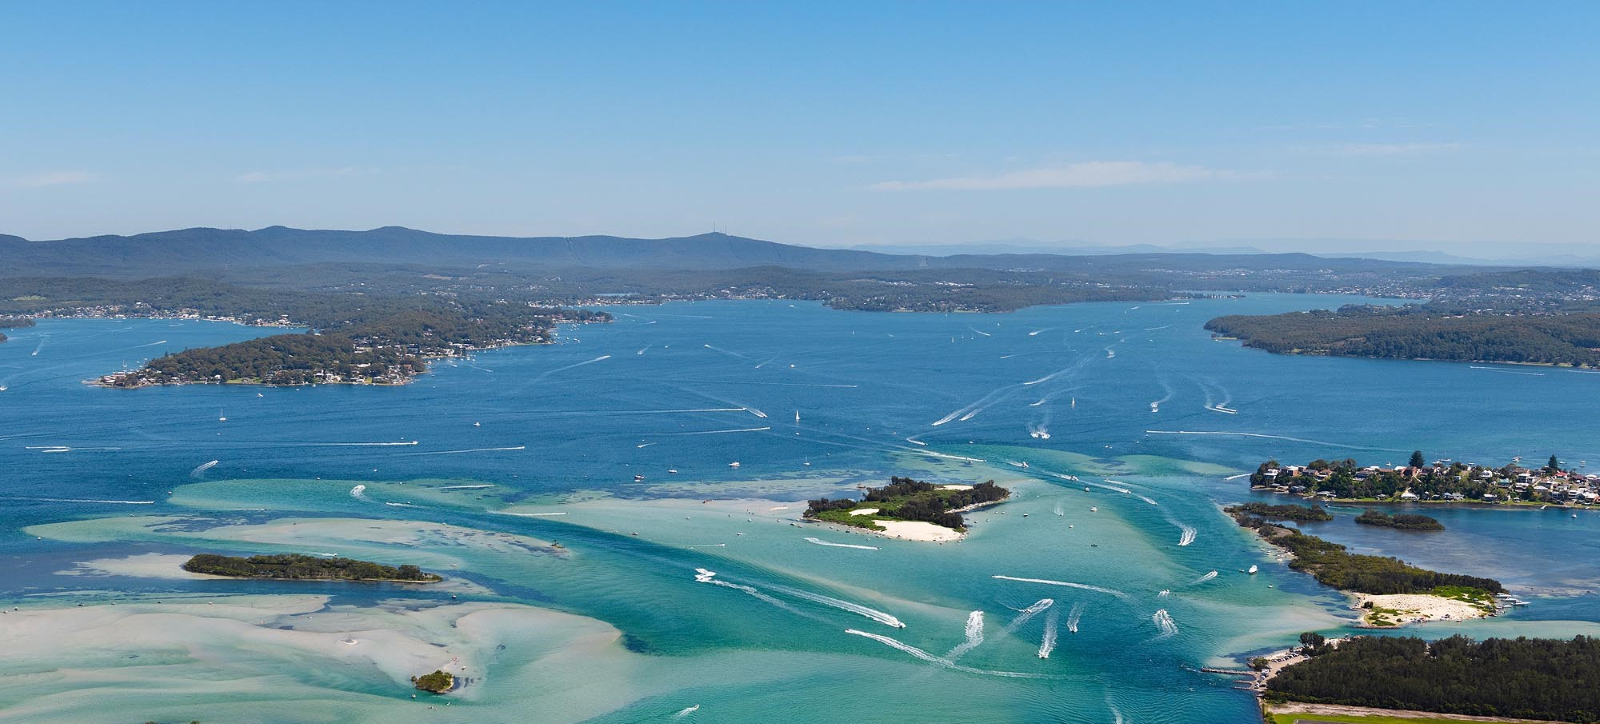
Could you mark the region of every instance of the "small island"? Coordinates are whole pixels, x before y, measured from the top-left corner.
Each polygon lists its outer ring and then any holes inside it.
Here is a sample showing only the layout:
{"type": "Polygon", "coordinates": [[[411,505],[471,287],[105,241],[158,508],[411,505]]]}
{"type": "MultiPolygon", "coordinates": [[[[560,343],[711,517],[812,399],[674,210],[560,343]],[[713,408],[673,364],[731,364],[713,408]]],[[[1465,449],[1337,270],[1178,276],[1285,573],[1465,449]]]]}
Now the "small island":
{"type": "Polygon", "coordinates": [[[809,520],[831,522],[880,533],[893,537],[938,541],[958,539],[967,529],[961,513],[999,502],[1009,497],[1010,491],[995,484],[993,480],[975,485],[940,485],[905,477],[891,477],[890,484],[879,488],[867,488],[863,500],[821,498],[809,501],[804,517],[809,520]]]}
{"type": "Polygon", "coordinates": [[[1300,636],[1306,645],[1290,657],[1294,661],[1268,674],[1261,693],[1268,721],[1273,724],[1361,716],[1383,717],[1394,710],[1437,712],[1443,714],[1577,722],[1600,722],[1600,688],[1574,683],[1600,680],[1600,640],[1580,635],[1570,640],[1518,638],[1476,641],[1458,635],[1430,642],[1414,637],[1358,636],[1334,643],[1313,632],[1300,636]]]}
{"type": "Polygon", "coordinates": [[[1255,530],[1262,539],[1288,552],[1292,557],[1289,568],[1311,574],[1321,583],[1352,595],[1362,625],[1373,627],[1392,627],[1407,623],[1438,620],[1459,620],[1494,615],[1498,612],[1495,595],[1504,593],[1504,586],[1497,580],[1458,574],[1441,573],[1412,566],[1396,558],[1349,553],[1346,547],[1252,515],[1240,506],[1226,509],[1241,527],[1255,530]]]}
{"type": "Polygon", "coordinates": [[[181,566],[184,570],[194,573],[240,578],[287,580],[327,580],[429,583],[444,580],[439,575],[425,572],[413,565],[389,566],[371,562],[342,558],[322,558],[298,554],[257,555],[245,558],[199,553],[181,566]]]}
{"type": "Polygon", "coordinates": [[[1306,522],[1319,522],[1333,520],[1333,516],[1320,506],[1278,505],[1251,502],[1225,508],[1225,511],[1238,517],[1241,513],[1269,520],[1292,520],[1306,522]]]}
{"type": "Polygon", "coordinates": [[[1445,526],[1437,520],[1431,517],[1417,514],[1402,514],[1392,515],[1376,510],[1368,510],[1354,520],[1357,524],[1394,528],[1404,530],[1427,531],[1445,531],[1445,526]]]}
{"type": "Polygon", "coordinates": [[[453,689],[455,682],[453,675],[442,670],[437,670],[431,673],[410,678],[416,689],[436,694],[442,694],[447,693],[453,689]]]}

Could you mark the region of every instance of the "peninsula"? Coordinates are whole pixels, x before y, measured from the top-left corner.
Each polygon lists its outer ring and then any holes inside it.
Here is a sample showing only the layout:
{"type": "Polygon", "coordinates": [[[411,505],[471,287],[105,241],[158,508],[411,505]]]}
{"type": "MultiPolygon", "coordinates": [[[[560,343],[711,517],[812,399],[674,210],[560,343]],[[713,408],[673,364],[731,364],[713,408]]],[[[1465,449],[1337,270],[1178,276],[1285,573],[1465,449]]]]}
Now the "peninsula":
{"type": "Polygon", "coordinates": [[[302,385],[307,384],[404,384],[425,370],[430,360],[464,357],[480,350],[549,342],[556,324],[611,321],[609,313],[540,306],[485,296],[301,292],[260,290],[204,280],[178,278],[124,282],[109,280],[10,280],[0,285],[6,293],[27,292],[10,301],[38,318],[144,318],[221,321],[259,327],[304,328],[306,333],[279,334],[225,345],[170,352],[138,367],[104,375],[89,383],[105,387],[136,388],[157,385],[212,384],[302,385]]]}
{"type": "Polygon", "coordinates": [[[1565,468],[1554,454],[1542,468],[1524,468],[1516,458],[1511,464],[1496,467],[1443,460],[1427,463],[1421,451],[1416,451],[1407,465],[1390,467],[1362,466],[1352,459],[1330,461],[1319,459],[1300,466],[1286,466],[1273,459],[1262,463],[1249,477],[1251,489],[1312,498],[1350,502],[1469,502],[1523,504],[1594,505],[1600,502],[1600,475],[1565,468]]]}
{"type": "Polygon", "coordinates": [[[425,572],[413,565],[389,566],[371,562],[342,558],[323,558],[297,554],[258,555],[245,558],[199,553],[181,566],[184,570],[194,573],[242,578],[285,580],[327,580],[429,583],[444,580],[439,575],[425,572]]]}
{"type": "MultiPolygon", "coordinates": [[[[1505,591],[1498,580],[1458,574],[1441,573],[1412,566],[1396,558],[1349,553],[1345,546],[1303,533],[1296,529],[1273,523],[1241,507],[1225,508],[1241,527],[1255,530],[1262,539],[1288,552],[1291,556],[1290,569],[1312,574],[1319,582],[1352,595],[1362,624],[1374,627],[1392,627],[1405,623],[1447,619],[1454,620],[1492,615],[1497,611],[1495,596],[1505,591]]],[[[1320,520],[1318,509],[1300,506],[1271,506],[1278,511],[1273,517],[1303,520],[1320,520]],[[1302,507],[1299,512],[1281,510],[1302,507]]]]}
{"type": "Polygon", "coordinates": [[[938,541],[958,539],[967,529],[961,513],[999,502],[1009,497],[1010,491],[995,484],[992,480],[975,485],[941,485],[894,475],[888,485],[878,488],[867,488],[863,500],[821,498],[809,501],[804,517],[809,520],[830,522],[867,530],[894,537],[938,541]]]}

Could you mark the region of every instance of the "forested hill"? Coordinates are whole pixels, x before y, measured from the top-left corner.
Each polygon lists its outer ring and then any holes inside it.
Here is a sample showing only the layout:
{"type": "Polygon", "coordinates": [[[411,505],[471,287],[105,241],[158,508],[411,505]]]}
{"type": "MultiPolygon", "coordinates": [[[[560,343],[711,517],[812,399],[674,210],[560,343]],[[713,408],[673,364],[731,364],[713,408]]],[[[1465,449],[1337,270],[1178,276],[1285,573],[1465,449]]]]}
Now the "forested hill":
{"type": "Polygon", "coordinates": [[[887,254],[861,250],[818,248],[712,233],[678,238],[644,239],[604,236],[522,238],[441,234],[391,226],[363,231],[305,230],[276,226],[252,231],[202,228],[155,232],[128,236],[101,236],[38,242],[0,234],[0,276],[110,276],[129,278],[173,275],[204,270],[262,268],[324,264],[405,264],[449,268],[508,267],[683,270],[709,270],[771,267],[815,271],[967,269],[1099,272],[1125,276],[1149,270],[1237,278],[1245,271],[1329,275],[1360,275],[1367,283],[1391,277],[1419,278],[1462,270],[1407,262],[1323,258],[1304,254],[1249,254],[1223,255],[1180,253],[1083,256],[1020,254],[932,256],[887,254]]]}
{"type": "Polygon", "coordinates": [[[1352,305],[1336,311],[1322,310],[1258,316],[1232,315],[1209,320],[1205,328],[1219,334],[1240,339],[1247,346],[1278,353],[1405,359],[1552,364],[1592,367],[1600,363],[1600,312],[1538,315],[1530,314],[1454,314],[1419,307],[1395,309],[1352,305]]]}

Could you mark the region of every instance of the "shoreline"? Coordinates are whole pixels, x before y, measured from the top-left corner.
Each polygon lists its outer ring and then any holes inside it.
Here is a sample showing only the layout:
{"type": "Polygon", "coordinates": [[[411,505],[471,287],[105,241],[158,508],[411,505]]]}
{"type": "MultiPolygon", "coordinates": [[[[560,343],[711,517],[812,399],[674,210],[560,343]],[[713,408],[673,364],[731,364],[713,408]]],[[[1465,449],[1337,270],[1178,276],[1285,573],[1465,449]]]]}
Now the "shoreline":
{"type": "Polygon", "coordinates": [[[1551,507],[1567,510],[1589,510],[1600,509],[1590,505],[1575,505],[1564,502],[1541,502],[1517,500],[1510,501],[1500,500],[1489,502],[1468,499],[1458,500],[1407,500],[1387,499],[1329,498],[1302,495],[1297,493],[1281,492],[1268,487],[1250,486],[1249,491],[1291,497],[1308,502],[1353,505],[1460,505],[1482,507],[1551,507]]]}

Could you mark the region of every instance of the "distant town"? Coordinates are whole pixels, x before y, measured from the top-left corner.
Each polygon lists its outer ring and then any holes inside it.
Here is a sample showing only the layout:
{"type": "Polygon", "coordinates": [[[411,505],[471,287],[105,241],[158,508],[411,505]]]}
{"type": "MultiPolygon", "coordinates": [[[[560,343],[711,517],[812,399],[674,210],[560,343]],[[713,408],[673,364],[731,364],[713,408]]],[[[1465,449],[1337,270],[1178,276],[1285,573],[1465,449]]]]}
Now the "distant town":
{"type": "MultiPolygon", "coordinates": [[[[1552,455],[1543,467],[1522,467],[1520,457],[1507,465],[1496,467],[1446,460],[1425,461],[1419,450],[1407,465],[1388,467],[1372,465],[1362,466],[1353,460],[1315,460],[1304,465],[1281,465],[1276,459],[1263,462],[1249,478],[1252,489],[1336,501],[1401,502],[1470,502],[1496,504],[1589,505],[1600,503],[1600,474],[1586,473],[1579,469],[1564,469],[1557,457],[1552,455]]],[[[1586,467],[1586,461],[1579,461],[1579,468],[1586,467]]]]}

